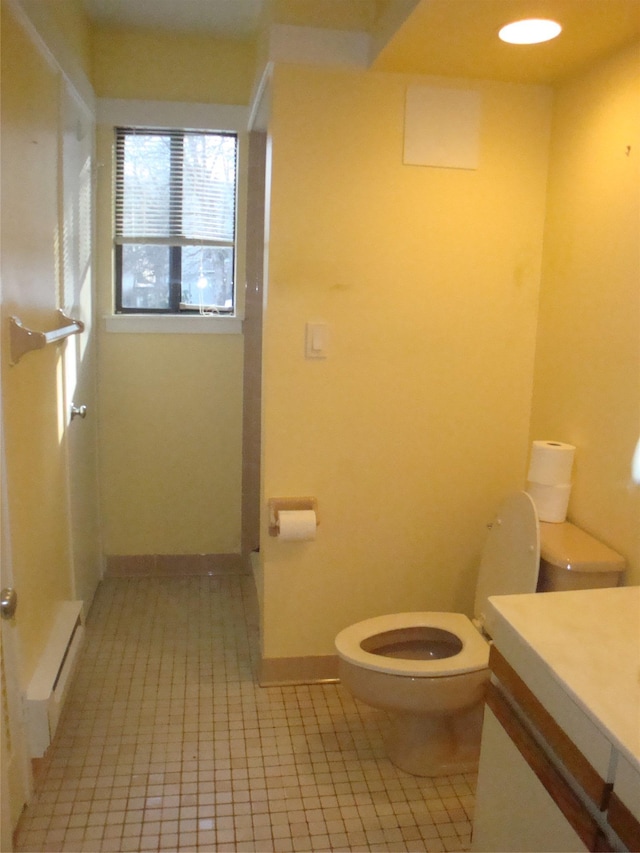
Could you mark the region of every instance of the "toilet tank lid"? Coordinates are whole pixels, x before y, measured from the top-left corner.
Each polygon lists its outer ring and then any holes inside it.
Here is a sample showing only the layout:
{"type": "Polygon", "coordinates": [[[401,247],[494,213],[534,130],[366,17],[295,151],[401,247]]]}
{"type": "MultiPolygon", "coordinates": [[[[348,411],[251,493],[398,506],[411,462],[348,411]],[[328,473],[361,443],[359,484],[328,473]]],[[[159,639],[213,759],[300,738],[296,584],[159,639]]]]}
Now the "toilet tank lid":
{"type": "Polygon", "coordinates": [[[540,551],[541,559],[554,566],[562,569],[585,572],[622,572],[625,567],[625,559],[619,554],[570,522],[557,523],[549,522],[540,522],[540,551]]]}

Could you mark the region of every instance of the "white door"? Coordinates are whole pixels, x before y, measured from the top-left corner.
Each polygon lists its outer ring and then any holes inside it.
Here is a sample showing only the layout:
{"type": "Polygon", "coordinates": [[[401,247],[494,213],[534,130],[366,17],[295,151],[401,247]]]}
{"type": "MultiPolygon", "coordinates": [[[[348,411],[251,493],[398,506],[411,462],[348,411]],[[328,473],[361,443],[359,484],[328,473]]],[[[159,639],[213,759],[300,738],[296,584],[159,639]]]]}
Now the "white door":
{"type": "Polygon", "coordinates": [[[0,627],[0,771],[1,782],[0,849],[4,853],[12,850],[12,835],[23,808],[30,798],[32,781],[22,714],[18,678],[16,622],[18,613],[11,619],[12,597],[9,592],[13,587],[7,501],[4,431],[2,411],[2,395],[0,394],[0,584],[3,603],[0,627]]]}
{"type": "Polygon", "coordinates": [[[61,287],[60,304],[67,315],[82,321],[85,327],[82,333],[67,340],[64,352],[64,385],[66,420],[65,430],[68,473],[73,574],[73,596],[89,606],[102,573],[102,564],[99,528],[97,481],[97,434],[96,345],[93,318],[94,309],[93,260],[92,256],[93,236],[92,220],[94,169],[94,119],[89,111],[64,83],[62,94],[60,204],[59,213],[61,245],[59,277],[61,287]]]}

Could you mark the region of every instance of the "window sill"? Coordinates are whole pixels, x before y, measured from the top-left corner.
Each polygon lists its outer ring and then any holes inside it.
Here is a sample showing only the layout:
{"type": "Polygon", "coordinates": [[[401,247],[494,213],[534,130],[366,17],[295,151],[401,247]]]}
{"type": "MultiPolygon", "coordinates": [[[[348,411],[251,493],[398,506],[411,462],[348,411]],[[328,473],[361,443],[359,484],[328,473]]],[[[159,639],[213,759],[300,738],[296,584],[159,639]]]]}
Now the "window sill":
{"type": "Polygon", "coordinates": [[[188,315],[190,316],[137,314],[118,314],[104,316],[106,332],[141,334],[151,333],[164,334],[242,334],[242,321],[239,317],[188,315]]]}

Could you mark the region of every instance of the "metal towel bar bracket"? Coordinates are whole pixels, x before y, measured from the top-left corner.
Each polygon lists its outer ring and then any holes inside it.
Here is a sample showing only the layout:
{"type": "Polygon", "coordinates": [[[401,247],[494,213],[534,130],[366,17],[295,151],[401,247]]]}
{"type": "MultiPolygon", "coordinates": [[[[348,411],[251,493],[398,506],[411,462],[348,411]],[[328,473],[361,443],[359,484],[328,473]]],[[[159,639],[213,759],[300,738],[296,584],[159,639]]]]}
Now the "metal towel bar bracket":
{"type": "Polygon", "coordinates": [[[10,351],[11,355],[10,364],[14,365],[18,363],[21,357],[32,350],[41,349],[51,343],[58,343],[70,336],[81,333],[84,329],[84,323],[79,320],[72,319],[65,314],[62,309],[58,309],[58,318],[61,325],[57,328],[47,332],[34,331],[24,326],[18,318],[14,316],[9,318],[10,330],[10,351]]]}

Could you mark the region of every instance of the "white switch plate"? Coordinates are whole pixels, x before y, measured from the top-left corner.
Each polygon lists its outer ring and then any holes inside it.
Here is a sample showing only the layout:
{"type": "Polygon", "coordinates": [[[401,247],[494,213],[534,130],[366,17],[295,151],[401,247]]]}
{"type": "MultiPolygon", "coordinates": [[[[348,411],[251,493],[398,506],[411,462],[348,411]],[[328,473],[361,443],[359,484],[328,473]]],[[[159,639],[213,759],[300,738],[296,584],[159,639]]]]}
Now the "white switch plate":
{"type": "Polygon", "coordinates": [[[307,322],[305,329],[305,356],[309,359],[322,359],[327,357],[328,343],[328,327],[326,323],[320,322],[307,322]]]}

